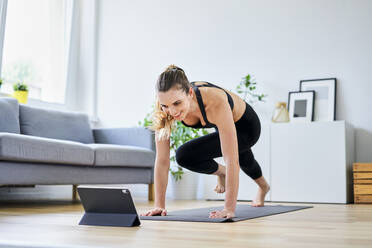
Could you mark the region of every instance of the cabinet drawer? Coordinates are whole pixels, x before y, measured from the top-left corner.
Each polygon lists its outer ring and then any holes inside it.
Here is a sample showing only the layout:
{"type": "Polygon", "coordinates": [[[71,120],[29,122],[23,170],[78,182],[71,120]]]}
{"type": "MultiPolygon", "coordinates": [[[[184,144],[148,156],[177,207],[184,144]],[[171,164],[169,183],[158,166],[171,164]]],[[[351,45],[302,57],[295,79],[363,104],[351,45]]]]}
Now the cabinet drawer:
{"type": "Polygon", "coordinates": [[[356,172],[371,172],[372,174],[372,163],[354,163],[353,166],[353,171],[356,172]]]}
{"type": "Polygon", "coordinates": [[[358,195],[365,194],[371,194],[372,196],[372,184],[370,185],[364,185],[354,184],[354,194],[358,195]]]}
{"type": "Polygon", "coordinates": [[[354,179],[372,179],[372,172],[354,172],[354,179]]]}
{"type": "Polygon", "coordinates": [[[355,195],[354,198],[355,203],[372,203],[372,195],[355,195]]]}
{"type": "Polygon", "coordinates": [[[372,179],[354,179],[354,184],[371,184],[372,186],[372,179]]]}

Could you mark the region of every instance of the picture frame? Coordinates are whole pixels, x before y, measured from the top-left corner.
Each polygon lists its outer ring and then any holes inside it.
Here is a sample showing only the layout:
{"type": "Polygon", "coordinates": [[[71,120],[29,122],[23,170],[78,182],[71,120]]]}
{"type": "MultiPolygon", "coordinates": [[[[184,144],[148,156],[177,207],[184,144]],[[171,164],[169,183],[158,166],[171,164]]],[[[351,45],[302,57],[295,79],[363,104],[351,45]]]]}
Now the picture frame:
{"type": "Polygon", "coordinates": [[[289,92],[288,97],[288,109],[290,120],[290,122],[309,122],[313,121],[314,115],[314,104],[315,94],[316,94],[314,90],[311,90],[307,91],[295,91],[289,92]]]}
{"type": "Polygon", "coordinates": [[[336,92],[337,82],[336,78],[323,78],[325,79],[320,79],[300,80],[300,91],[306,91],[313,90],[315,91],[314,110],[314,121],[332,121],[336,120],[336,92]]]}

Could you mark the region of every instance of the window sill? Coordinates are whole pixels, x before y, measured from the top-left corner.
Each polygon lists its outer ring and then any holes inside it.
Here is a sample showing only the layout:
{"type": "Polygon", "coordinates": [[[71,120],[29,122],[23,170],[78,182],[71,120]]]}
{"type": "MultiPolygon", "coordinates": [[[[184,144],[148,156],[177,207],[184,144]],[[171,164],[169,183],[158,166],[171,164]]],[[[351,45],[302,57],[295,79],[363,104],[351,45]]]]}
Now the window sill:
{"type": "Polygon", "coordinates": [[[0,92],[0,97],[11,97],[11,95],[9,94],[5,94],[7,93],[0,92]]]}
{"type": "MultiPolygon", "coordinates": [[[[55,103],[48,102],[39,100],[39,99],[28,98],[28,101],[26,105],[30,106],[46,108],[50,108],[59,110],[63,110],[68,111],[68,110],[65,104],[55,103]]],[[[0,97],[12,97],[12,95],[7,93],[0,92],[0,97]]]]}

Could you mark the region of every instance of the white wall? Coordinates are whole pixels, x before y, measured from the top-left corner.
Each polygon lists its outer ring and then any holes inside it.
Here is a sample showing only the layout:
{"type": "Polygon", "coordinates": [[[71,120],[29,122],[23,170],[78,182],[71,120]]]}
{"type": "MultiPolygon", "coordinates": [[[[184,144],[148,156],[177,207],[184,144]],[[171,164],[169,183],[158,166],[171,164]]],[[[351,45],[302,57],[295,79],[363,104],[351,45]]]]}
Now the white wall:
{"type": "Polygon", "coordinates": [[[372,145],[372,116],[369,111],[372,104],[370,93],[372,89],[370,72],[372,68],[372,15],[372,1],[364,0],[353,1],[329,0],[284,0],[246,1],[232,0],[176,1],[164,0],[152,1],[106,0],[98,2],[98,61],[97,68],[98,90],[97,107],[101,126],[109,127],[134,126],[149,111],[154,98],[154,87],[157,77],[167,65],[173,63],[184,68],[190,80],[204,80],[213,82],[228,89],[234,89],[241,78],[247,73],[253,74],[258,82],[260,91],[269,95],[268,102],[256,107],[263,121],[269,121],[276,101],[287,101],[288,92],[299,89],[299,80],[317,78],[334,77],[338,78],[337,101],[337,119],[343,119],[351,123],[356,129],[356,161],[372,161],[370,149],[372,145]]]}

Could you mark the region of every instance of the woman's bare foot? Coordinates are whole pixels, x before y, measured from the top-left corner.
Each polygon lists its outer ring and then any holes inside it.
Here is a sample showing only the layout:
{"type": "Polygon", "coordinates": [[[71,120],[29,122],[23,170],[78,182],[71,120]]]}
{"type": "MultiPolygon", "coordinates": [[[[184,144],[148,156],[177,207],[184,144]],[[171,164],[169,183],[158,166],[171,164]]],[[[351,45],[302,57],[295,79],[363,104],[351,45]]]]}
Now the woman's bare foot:
{"type": "Polygon", "coordinates": [[[220,193],[224,193],[225,191],[225,182],[226,170],[225,166],[219,165],[218,166],[218,170],[213,174],[217,175],[217,184],[214,190],[215,192],[220,193]]]}
{"type": "Polygon", "coordinates": [[[264,200],[267,193],[270,189],[270,186],[268,184],[264,187],[259,187],[256,197],[256,199],[252,201],[251,206],[256,207],[260,207],[264,206],[264,200]]]}
{"type": "Polygon", "coordinates": [[[225,191],[225,175],[218,175],[217,178],[217,184],[214,190],[215,191],[218,193],[224,193],[225,191]]]}

